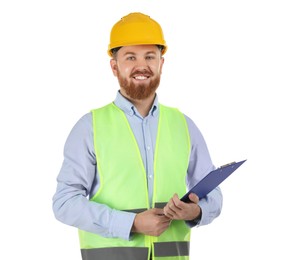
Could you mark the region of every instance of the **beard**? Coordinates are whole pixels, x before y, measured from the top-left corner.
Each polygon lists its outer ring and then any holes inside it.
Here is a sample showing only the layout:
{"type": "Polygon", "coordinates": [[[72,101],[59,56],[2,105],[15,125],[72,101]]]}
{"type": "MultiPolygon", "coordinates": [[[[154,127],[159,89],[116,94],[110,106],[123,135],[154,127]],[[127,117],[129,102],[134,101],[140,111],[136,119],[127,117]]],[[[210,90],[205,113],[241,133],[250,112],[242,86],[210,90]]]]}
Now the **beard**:
{"type": "Polygon", "coordinates": [[[160,82],[160,75],[158,75],[154,77],[153,78],[154,73],[149,69],[141,71],[137,70],[131,73],[130,78],[130,81],[126,78],[122,76],[119,70],[117,72],[117,76],[119,83],[120,87],[125,91],[126,95],[132,99],[137,100],[142,100],[147,98],[154,94],[155,94],[160,82]],[[131,81],[131,78],[135,77],[137,75],[143,75],[147,77],[153,77],[149,84],[143,83],[139,83],[135,84],[135,83],[131,81]]]}

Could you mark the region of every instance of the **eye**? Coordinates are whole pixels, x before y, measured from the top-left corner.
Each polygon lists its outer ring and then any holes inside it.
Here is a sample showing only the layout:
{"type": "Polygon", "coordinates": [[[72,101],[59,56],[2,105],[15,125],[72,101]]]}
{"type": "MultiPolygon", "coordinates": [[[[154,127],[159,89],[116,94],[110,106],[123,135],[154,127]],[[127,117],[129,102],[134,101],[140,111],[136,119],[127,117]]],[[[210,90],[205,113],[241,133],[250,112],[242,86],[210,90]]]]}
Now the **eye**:
{"type": "Polygon", "coordinates": [[[147,61],[148,60],[152,60],[155,59],[155,56],[151,55],[150,55],[146,56],[147,61]]]}
{"type": "Polygon", "coordinates": [[[136,60],[135,59],[135,56],[127,56],[127,58],[125,59],[132,61],[136,60]]]}

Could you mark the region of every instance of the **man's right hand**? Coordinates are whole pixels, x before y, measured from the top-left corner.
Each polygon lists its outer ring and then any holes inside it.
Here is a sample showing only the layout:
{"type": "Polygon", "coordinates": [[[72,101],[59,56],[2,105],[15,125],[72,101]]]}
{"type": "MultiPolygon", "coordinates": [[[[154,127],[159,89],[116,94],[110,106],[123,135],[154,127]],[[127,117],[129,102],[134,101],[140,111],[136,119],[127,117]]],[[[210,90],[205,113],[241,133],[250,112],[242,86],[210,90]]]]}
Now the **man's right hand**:
{"type": "Polygon", "coordinates": [[[170,219],[164,215],[163,209],[153,208],[137,214],[134,220],[133,226],[131,231],[136,233],[140,233],[151,236],[158,236],[162,234],[169,226],[171,222],[171,219],[170,219]]]}

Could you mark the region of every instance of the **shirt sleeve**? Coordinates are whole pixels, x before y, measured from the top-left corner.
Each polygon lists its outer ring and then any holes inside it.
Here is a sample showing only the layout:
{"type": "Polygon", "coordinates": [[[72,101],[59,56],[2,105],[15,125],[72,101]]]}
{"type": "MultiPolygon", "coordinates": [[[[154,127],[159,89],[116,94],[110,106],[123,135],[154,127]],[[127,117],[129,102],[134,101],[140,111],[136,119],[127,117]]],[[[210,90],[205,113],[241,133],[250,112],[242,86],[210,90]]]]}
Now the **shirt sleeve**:
{"type": "MultiPolygon", "coordinates": [[[[188,168],[186,182],[188,190],[189,190],[211,171],[215,169],[215,167],[212,162],[209,151],[204,138],[201,132],[195,124],[189,117],[185,116],[188,126],[191,142],[191,151],[188,168]]],[[[200,199],[199,204],[201,208],[202,214],[201,219],[197,226],[200,226],[210,224],[213,220],[219,216],[221,212],[223,199],[222,194],[220,187],[217,187],[212,191],[204,198],[200,199]]],[[[192,227],[198,224],[196,223],[192,223],[191,221],[187,221],[188,225],[192,227]]]]}
{"type": "Polygon", "coordinates": [[[93,196],[90,191],[94,191],[94,187],[98,185],[98,176],[96,176],[96,157],[94,152],[93,139],[92,114],[88,113],[78,120],[72,129],[66,141],[64,148],[64,159],[59,173],[57,179],[57,186],[56,191],[53,197],[53,211],[57,220],[71,226],[109,238],[120,238],[128,240],[130,239],[131,228],[136,214],[112,209],[105,205],[90,201],[88,198],[93,196]]]}

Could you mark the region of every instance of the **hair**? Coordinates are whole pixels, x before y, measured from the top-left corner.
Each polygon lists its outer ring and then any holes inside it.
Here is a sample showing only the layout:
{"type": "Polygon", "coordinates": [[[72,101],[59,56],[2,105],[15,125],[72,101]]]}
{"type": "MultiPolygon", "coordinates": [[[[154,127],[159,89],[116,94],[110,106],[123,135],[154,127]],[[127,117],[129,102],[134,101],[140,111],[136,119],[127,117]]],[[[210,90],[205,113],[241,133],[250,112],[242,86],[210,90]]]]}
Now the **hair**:
{"type": "MultiPolygon", "coordinates": [[[[111,49],[112,56],[115,60],[117,57],[117,53],[122,46],[118,47],[111,49]]],[[[156,45],[162,54],[162,50],[163,51],[165,47],[162,45],[156,45]]]]}
{"type": "Polygon", "coordinates": [[[157,45],[158,48],[161,52],[162,54],[162,51],[166,48],[162,45],[157,45]]]}
{"type": "Polygon", "coordinates": [[[117,54],[118,50],[122,47],[118,47],[111,49],[112,56],[115,60],[117,58],[117,54]]]}

